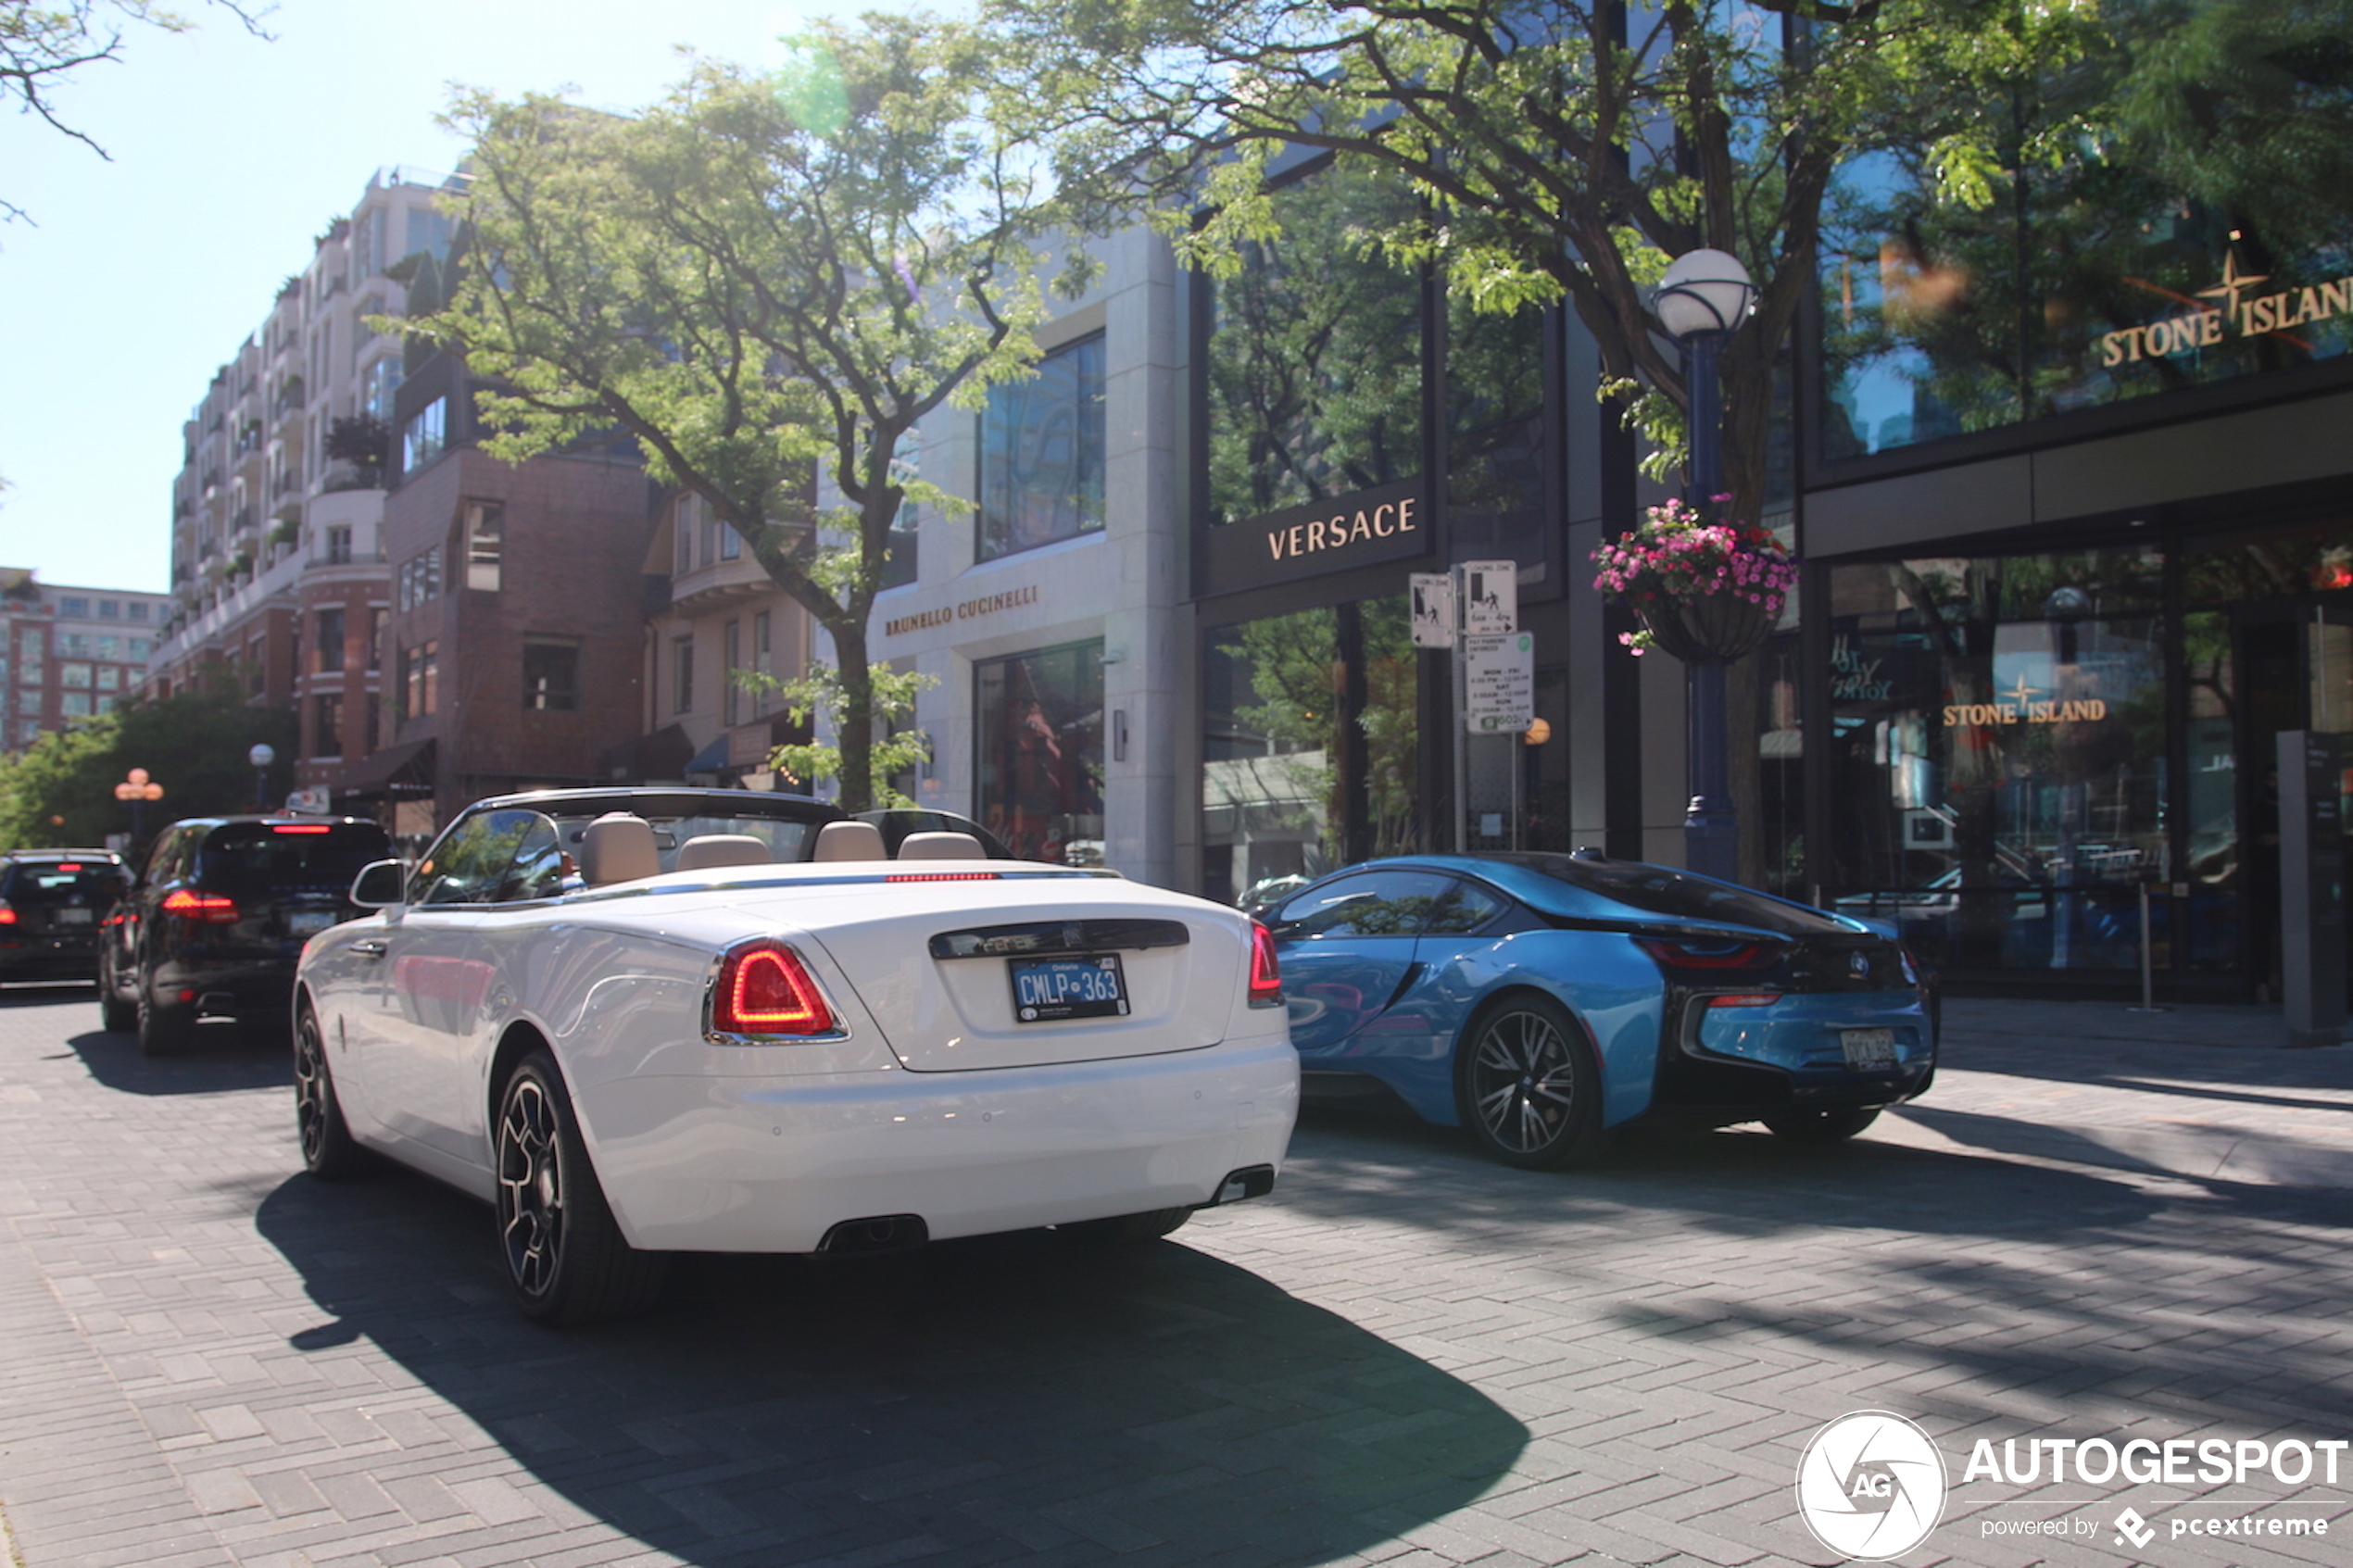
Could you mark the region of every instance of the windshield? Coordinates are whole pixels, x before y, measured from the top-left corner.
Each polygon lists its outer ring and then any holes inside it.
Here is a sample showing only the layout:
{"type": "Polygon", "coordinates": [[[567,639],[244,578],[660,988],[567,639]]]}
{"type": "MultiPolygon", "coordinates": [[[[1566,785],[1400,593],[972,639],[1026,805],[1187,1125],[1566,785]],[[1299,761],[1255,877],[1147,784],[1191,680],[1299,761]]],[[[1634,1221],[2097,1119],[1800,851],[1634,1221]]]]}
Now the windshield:
{"type": "Polygon", "coordinates": [[[1486,859],[1520,867],[1629,907],[1668,919],[1730,922],[1793,936],[1851,933],[1852,927],[1829,913],[1645,862],[1529,853],[1492,855],[1486,859]]]}

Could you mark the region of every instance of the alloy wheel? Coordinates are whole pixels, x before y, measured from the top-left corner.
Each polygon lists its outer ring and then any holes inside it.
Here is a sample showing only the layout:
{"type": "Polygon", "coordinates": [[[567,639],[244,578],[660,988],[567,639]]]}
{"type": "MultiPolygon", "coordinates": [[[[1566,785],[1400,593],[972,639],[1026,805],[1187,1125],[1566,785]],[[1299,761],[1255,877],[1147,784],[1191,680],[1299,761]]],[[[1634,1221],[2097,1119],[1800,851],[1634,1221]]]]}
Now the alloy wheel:
{"type": "Polygon", "coordinates": [[[1539,1155],[1557,1141],[1579,1110],[1578,1062],[1572,1045],[1555,1021],[1533,1010],[1516,1008],[1494,1016],[1479,1035],[1472,1060],[1470,1085],[1473,1108],[1485,1132],[1499,1149],[1520,1155],[1539,1155]]]}
{"type": "Polygon", "coordinates": [[[555,1110],[545,1086],[530,1074],[522,1074],[510,1085],[500,1117],[497,1148],[498,1216],[510,1274],[518,1289],[527,1298],[544,1297],[554,1286],[561,1259],[564,1210],[555,1110]]]}

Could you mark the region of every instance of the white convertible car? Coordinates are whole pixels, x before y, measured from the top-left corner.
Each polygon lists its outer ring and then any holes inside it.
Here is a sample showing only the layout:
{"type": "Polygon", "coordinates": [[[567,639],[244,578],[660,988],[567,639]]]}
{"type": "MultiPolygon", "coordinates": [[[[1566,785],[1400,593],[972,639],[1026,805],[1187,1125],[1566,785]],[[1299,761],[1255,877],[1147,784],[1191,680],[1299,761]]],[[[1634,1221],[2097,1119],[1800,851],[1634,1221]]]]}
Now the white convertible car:
{"type": "Polygon", "coordinates": [[[374,1150],[490,1200],[520,1305],[543,1323],[579,1323],[638,1310],[656,1296],[671,1251],[849,1253],[1041,1225],[1110,1242],[1165,1236],[1198,1209],[1267,1193],[1283,1158],[1297,1108],[1298,1073],[1268,935],[1238,911],[1097,871],[988,858],[974,834],[909,831],[909,813],[855,822],[821,801],[736,791],[554,791],[482,801],[459,817],[417,866],[383,860],[360,873],[353,897],[374,912],[311,938],[297,972],[295,1053],[299,1137],[306,1167],[323,1178],[348,1173],[374,1150]]]}

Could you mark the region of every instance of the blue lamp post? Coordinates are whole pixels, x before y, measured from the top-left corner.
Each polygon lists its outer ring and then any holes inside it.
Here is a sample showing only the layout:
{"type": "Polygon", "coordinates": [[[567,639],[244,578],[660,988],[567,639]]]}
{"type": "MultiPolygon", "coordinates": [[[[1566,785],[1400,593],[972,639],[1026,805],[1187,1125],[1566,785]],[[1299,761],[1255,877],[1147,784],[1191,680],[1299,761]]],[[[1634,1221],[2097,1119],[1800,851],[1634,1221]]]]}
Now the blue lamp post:
{"type": "MultiPolygon", "coordinates": [[[[1663,328],[1683,346],[1689,433],[1686,504],[1710,514],[1722,487],[1722,401],[1718,364],[1724,341],[1753,310],[1757,290],[1740,260],[1721,250],[1697,249],[1676,258],[1653,294],[1653,308],[1663,328]]],[[[1730,793],[1726,724],[1726,655],[1687,657],[1687,766],[1691,795],[1685,823],[1687,867],[1703,874],[1735,881],[1738,872],[1738,822],[1730,793]]]]}

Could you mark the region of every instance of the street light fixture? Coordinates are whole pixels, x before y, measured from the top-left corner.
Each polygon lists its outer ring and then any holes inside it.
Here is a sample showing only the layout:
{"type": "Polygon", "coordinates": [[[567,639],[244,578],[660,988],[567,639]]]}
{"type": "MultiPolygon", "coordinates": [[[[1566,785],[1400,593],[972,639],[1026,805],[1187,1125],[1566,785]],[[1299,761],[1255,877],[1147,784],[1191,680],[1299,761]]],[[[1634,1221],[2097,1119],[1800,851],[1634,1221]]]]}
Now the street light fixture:
{"type": "Polygon", "coordinates": [[[268,811],[267,770],[274,762],[276,755],[273,747],[265,743],[258,743],[248,751],[248,762],[256,770],[256,810],[264,812],[268,811]]]}
{"type": "Polygon", "coordinates": [[[131,843],[135,847],[141,839],[141,822],[143,809],[145,803],[161,797],[164,792],[159,783],[154,782],[145,768],[132,768],[128,771],[125,781],[113,786],[116,798],[128,802],[131,809],[131,843]]]}
{"type": "MultiPolygon", "coordinates": [[[[1718,366],[1723,341],[1752,313],[1758,290],[1737,257],[1719,250],[1703,248],[1686,253],[1672,262],[1653,295],[1653,308],[1664,329],[1683,346],[1689,443],[1686,503],[1705,515],[1712,513],[1722,486],[1722,402],[1718,366]]],[[[1685,823],[1687,865],[1693,871],[1730,882],[1738,875],[1738,822],[1730,795],[1726,724],[1726,663],[1720,659],[1703,659],[1687,661],[1687,764],[1691,796],[1685,823]]]]}

